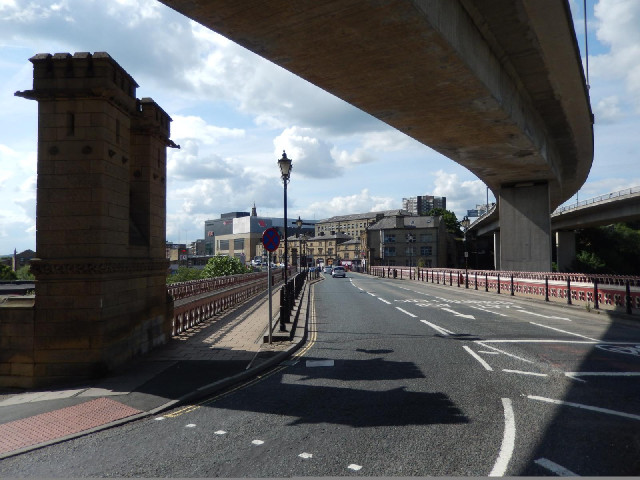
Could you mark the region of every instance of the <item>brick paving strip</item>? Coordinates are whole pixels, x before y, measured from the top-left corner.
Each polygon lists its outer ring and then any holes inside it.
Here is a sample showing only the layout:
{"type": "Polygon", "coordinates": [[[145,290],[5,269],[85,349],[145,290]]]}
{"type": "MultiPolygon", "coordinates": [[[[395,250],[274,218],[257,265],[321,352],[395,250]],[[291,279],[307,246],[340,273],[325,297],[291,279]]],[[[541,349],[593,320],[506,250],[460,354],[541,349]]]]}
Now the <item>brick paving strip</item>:
{"type": "Polygon", "coordinates": [[[99,398],[74,406],[65,408],[0,425],[0,454],[20,449],[26,447],[58,439],[103,425],[124,418],[143,412],[107,398],[99,398]]]}

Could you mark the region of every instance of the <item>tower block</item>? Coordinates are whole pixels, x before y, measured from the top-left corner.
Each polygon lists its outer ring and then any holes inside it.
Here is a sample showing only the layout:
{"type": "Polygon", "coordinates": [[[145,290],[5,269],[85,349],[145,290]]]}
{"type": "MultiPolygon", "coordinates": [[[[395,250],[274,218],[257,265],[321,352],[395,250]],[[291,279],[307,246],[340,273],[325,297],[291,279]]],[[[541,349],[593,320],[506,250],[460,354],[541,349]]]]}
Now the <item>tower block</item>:
{"type": "Polygon", "coordinates": [[[171,331],[172,305],[166,294],[167,261],[165,257],[166,185],[166,147],[177,147],[169,138],[171,118],[150,98],[137,99],[135,80],[105,52],[67,54],[38,54],[30,59],[33,65],[33,89],[15,93],[19,96],[38,101],[38,154],[36,259],[31,268],[36,277],[32,370],[33,386],[100,375],[167,340],[171,331]]]}

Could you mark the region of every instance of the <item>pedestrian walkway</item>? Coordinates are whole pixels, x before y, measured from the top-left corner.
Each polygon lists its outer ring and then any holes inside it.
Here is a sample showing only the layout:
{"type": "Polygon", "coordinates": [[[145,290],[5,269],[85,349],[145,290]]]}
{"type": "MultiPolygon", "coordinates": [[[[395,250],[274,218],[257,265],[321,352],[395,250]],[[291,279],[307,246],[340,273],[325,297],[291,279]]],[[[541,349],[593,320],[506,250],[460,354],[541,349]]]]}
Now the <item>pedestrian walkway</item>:
{"type": "MultiPolygon", "coordinates": [[[[262,295],[212,318],[174,337],[165,345],[137,358],[111,375],[92,384],[68,385],[64,388],[32,391],[0,391],[0,459],[64,440],[161,412],[184,403],[195,401],[249,378],[287,358],[305,341],[308,302],[311,283],[307,283],[303,293],[295,304],[299,319],[293,340],[263,343],[268,324],[268,296],[266,292],[262,295]]],[[[279,289],[273,292],[272,307],[274,314],[279,308],[279,289]]]]}

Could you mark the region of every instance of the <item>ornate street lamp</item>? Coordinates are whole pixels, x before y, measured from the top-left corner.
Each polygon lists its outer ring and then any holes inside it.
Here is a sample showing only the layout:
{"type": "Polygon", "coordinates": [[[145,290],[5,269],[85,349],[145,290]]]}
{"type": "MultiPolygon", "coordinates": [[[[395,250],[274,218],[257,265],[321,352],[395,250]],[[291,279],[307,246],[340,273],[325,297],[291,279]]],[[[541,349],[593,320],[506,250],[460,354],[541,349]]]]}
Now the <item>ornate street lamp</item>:
{"type": "Polygon", "coordinates": [[[466,234],[470,224],[469,216],[465,216],[461,222],[461,225],[463,229],[464,235],[463,243],[464,243],[465,268],[465,288],[468,288],[468,253],[466,241],[466,234]]]}
{"type": "MultiPolygon", "coordinates": [[[[287,220],[287,185],[290,179],[290,175],[292,168],[292,161],[286,156],[286,152],[283,150],[282,158],[278,160],[278,165],[280,170],[284,188],[284,287],[283,285],[285,302],[288,302],[287,280],[288,264],[288,257],[287,220]]],[[[285,324],[286,319],[281,314],[280,321],[280,331],[286,331],[285,324]]]]}

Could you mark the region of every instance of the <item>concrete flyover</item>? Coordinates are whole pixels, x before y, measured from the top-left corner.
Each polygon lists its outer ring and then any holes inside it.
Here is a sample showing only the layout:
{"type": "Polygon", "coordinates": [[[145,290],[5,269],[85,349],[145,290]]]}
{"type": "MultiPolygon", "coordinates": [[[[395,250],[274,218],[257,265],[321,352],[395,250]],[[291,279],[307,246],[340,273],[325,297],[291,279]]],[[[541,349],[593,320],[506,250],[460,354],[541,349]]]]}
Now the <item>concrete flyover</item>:
{"type": "Polygon", "coordinates": [[[242,2],[234,0],[161,0],[163,3],[383,121],[469,169],[489,186],[499,202],[502,243],[500,251],[502,268],[531,271],[548,271],[551,265],[549,212],[574,194],[586,180],[593,158],[593,118],[568,2],[564,0],[496,0],[481,2],[466,0],[360,0],[291,1],[277,0],[242,2]]]}

